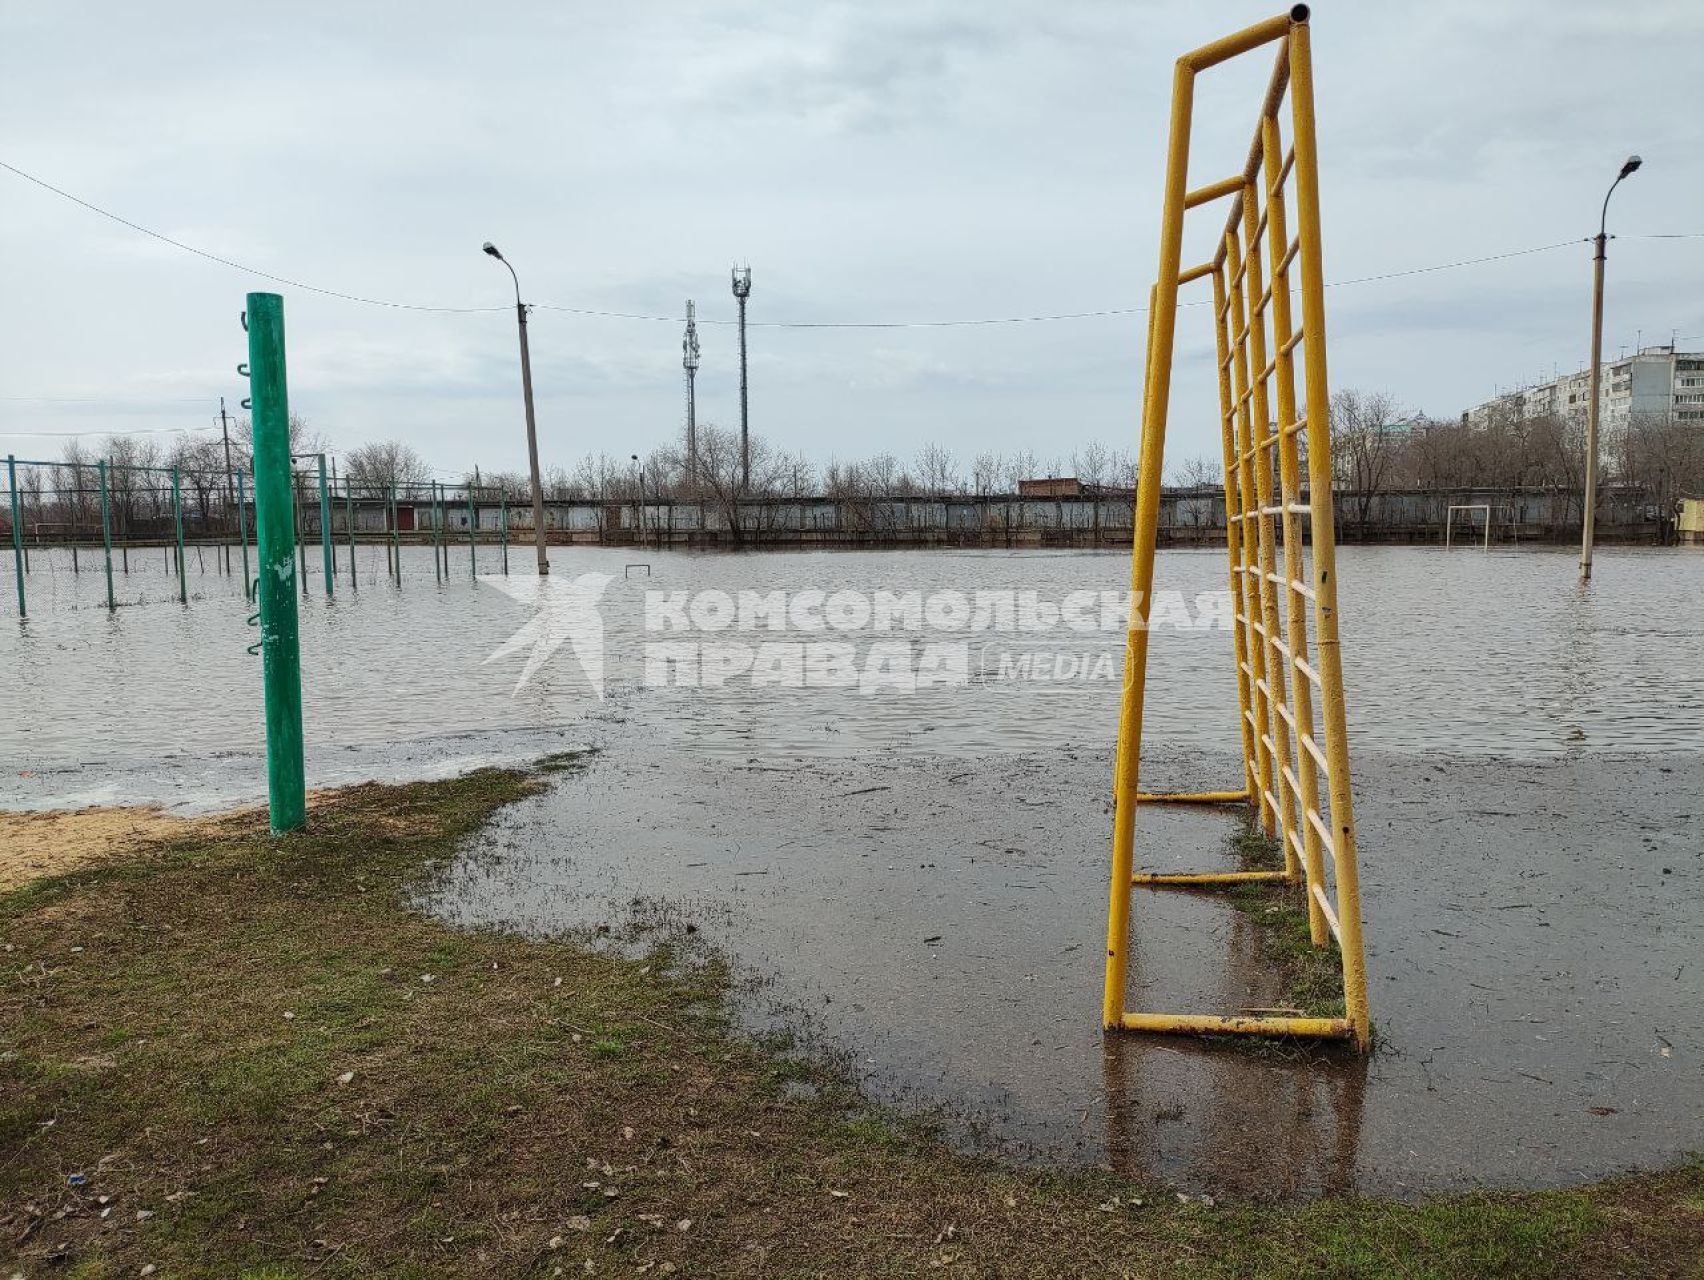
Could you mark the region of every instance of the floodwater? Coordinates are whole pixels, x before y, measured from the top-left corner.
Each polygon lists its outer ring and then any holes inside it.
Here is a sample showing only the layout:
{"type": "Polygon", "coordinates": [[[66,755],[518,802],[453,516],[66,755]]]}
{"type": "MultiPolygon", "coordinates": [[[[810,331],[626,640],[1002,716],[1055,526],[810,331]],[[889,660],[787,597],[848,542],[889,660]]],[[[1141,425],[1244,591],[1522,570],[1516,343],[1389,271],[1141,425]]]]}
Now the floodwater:
{"type": "MultiPolygon", "coordinates": [[[[1116,679],[992,679],[986,646],[1084,658],[1120,653],[1120,631],[978,634],[970,682],[924,689],[648,688],[643,657],[646,591],[1035,591],[1044,599],[1121,587],[1128,565],[1115,553],[978,551],[709,555],[553,547],[557,580],[602,573],[607,668],[600,700],[566,645],[517,690],[530,645],[487,661],[533,612],[472,571],[464,545],[438,585],[429,551],[406,552],[402,588],[384,582],[382,550],[361,549],[358,587],[327,602],[313,572],[301,617],[310,784],[421,775],[595,745],[591,766],[510,812],[467,851],[433,901],[448,918],[545,930],[606,924],[659,937],[688,920],[742,972],[736,1007],[752,1027],[793,1026],[816,1048],[846,1057],[873,1096],[944,1114],[959,1141],[1028,1158],[1107,1165],[1188,1188],[1262,1196],[1350,1188],[1399,1194],[1482,1183],[1547,1185],[1668,1162],[1704,1147],[1700,956],[1704,940],[1704,555],[1607,549],[1585,594],[1567,552],[1346,548],[1340,554],[1344,647],[1377,1053],[1366,1063],[1327,1050],[1280,1061],[1184,1041],[1102,1036],[1098,1026],[1116,679]]],[[[191,555],[187,609],[157,550],[136,555],[111,615],[92,557],[33,556],[28,622],[0,613],[0,805],[35,807],[142,799],[195,808],[261,797],[259,675],[239,585],[191,555]]],[[[1222,550],[1161,554],[1155,583],[1178,622],[1153,632],[1144,781],[1158,787],[1236,785],[1237,720],[1229,633],[1209,625],[1226,574],[1222,550]]],[[[1135,899],[1132,1007],[1226,1012],[1270,999],[1247,919],[1207,897],[1146,892],[1135,899]]],[[[1157,870],[1225,865],[1230,815],[1148,809],[1139,814],[1138,859],[1157,870]]],[[[499,577],[496,548],[479,549],[479,572],[499,577]]]]}

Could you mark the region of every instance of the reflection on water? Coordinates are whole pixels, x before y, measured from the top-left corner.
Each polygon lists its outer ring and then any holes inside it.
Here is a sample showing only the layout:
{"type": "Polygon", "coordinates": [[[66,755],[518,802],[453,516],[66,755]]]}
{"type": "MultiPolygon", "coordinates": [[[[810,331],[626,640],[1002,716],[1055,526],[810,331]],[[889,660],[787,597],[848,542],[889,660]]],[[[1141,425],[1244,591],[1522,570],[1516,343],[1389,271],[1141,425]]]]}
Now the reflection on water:
{"type": "Polygon", "coordinates": [[[1189,1039],[1160,1042],[1149,1036],[1107,1036],[1103,1044],[1106,1161],[1115,1171],[1140,1179],[1154,1174],[1183,1185],[1231,1190],[1255,1198],[1344,1193],[1360,1186],[1359,1150],[1369,1068],[1366,1057],[1296,1048],[1293,1057],[1270,1056],[1251,1068],[1244,1050],[1210,1047],[1189,1039]]]}
{"type": "MultiPolygon", "coordinates": [[[[1704,556],[1681,551],[1605,551],[1590,590],[1579,591],[1569,554],[1543,551],[1500,553],[1348,547],[1341,551],[1346,681],[1356,749],[1535,757],[1582,750],[1655,752],[1704,748],[1704,664],[1695,659],[1695,638],[1704,628],[1704,556]]],[[[714,555],[558,547],[552,561],[559,577],[600,570],[615,577],[604,597],[612,702],[664,740],[730,757],[903,751],[963,755],[1108,743],[1114,732],[1117,692],[1110,681],[974,683],[916,693],[756,689],[737,680],[718,691],[642,688],[645,591],[1035,591],[1055,602],[1074,590],[1120,590],[1126,563],[1118,553],[957,551],[714,555]],[[643,560],[651,575],[622,576],[627,563],[643,560]]],[[[97,557],[84,553],[76,575],[65,551],[32,555],[29,620],[0,619],[0,670],[6,674],[0,753],[35,769],[258,750],[259,677],[237,576],[222,576],[215,551],[189,553],[190,606],[178,606],[169,563],[157,549],[136,552],[116,588],[124,607],[108,615],[97,557]]],[[[326,601],[312,554],[301,618],[309,746],[372,747],[451,734],[572,726],[599,709],[566,647],[517,692],[523,654],[485,661],[529,617],[526,606],[472,579],[466,547],[451,553],[446,581],[436,583],[429,549],[408,549],[401,589],[386,581],[382,548],[360,549],[358,590],[349,590],[344,550],[337,599],[326,601]]],[[[1149,742],[1212,747],[1237,745],[1236,708],[1228,632],[1160,628],[1151,645],[1149,742]]],[[[1189,601],[1224,588],[1223,553],[1172,551],[1160,553],[1155,588],[1189,601]]],[[[1061,631],[1003,638],[1036,651],[1119,652],[1119,635],[1061,631]]],[[[480,572],[499,571],[497,548],[479,549],[480,572]]]]}

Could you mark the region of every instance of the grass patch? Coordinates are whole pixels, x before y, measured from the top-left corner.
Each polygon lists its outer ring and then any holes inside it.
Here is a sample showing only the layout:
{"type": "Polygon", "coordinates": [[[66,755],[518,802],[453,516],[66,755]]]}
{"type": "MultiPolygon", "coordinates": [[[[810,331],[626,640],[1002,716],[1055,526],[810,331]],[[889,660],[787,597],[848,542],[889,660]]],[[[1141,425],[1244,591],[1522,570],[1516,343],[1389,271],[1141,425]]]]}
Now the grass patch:
{"type": "MultiPolygon", "coordinates": [[[[1303,887],[1274,882],[1256,882],[1234,886],[1226,897],[1261,926],[1260,935],[1264,957],[1280,978],[1279,1004],[1309,1016],[1344,1017],[1345,1007],[1340,955],[1328,935],[1325,946],[1314,946],[1309,925],[1307,893],[1303,887]]],[[[1280,870],[1283,866],[1282,847],[1277,839],[1266,835],[1247,818],[1244,827],[1229,842],[1242,870],[1280,870]]]]}
{"type": "Polygon", "coordinates": [[[1104,1174],[1021,1171],[948,1152],[928,1128],[865,1105],[842,1076],[792,1057],[784,1037],[759,1045],[731,1036],[722,1006],[723,971],[594,952],[578,945],[451,928],[411,908],[423,883],[492,812],[546,784],[538,773],[490,771],[412,786],[352,788],[319,801],[308,832],[272,839],[262,817],[158,843],[140,857],[38,882],[0,898],[0,903],[0,1256],[28,1275],[131,1276],[152,1263],[158,1276],[362,1277],[726,1274],[1079,1276],[1675,1276],[1695,1267],[1704,1238],[1704,1171],[1698,1167],[1562,1193],[1463,1196],[1408,1205],[1352,1198],[1281,1207],[1203,1207],[1104,1174]]]}

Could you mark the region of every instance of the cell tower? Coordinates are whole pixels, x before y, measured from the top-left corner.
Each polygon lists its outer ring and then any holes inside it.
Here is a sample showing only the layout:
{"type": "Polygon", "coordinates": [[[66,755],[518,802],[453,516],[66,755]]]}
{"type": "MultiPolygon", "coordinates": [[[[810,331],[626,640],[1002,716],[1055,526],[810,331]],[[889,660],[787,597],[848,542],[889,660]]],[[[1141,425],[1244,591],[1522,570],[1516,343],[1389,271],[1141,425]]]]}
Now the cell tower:
{"type": "Polygon", "coordinates": [[[746,320],[747,301],[751,291],[751,271],[749,265],[733,267],[731,275],[733,296],[738,300],[739,319],[740,406],[741,438],[741,477],[740,490],[743,494],[749,489],[750,471],[747,361],[746,320]]]}
{"type": "Polygon", "coordinates": [[[686,325],[683,343],[683,365],[686,383],[686,448],[688,473],[691,485],[696,489],[699,474],[696,429],[695,385],[696,373],[700,365],[700,347],[695,324],[695,302],[689,298],[686,302],[686,325]]]}

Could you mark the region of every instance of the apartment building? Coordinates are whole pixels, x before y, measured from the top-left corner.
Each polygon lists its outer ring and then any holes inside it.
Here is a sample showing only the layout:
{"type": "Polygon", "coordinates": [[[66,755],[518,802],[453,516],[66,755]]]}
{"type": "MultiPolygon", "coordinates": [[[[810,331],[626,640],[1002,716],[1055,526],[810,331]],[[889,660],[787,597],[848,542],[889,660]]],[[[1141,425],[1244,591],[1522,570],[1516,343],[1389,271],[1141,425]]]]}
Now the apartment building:
{"type": "MultiPolygon", "coordinates": [[[[1608,440],[1635,418],[1673,418],[1679,421],[1695,421],[1704,429],[1704,352],[1677,352],[1671,345],[1641,348],[1635,355],[1604,364],[1600,384],[1600,430],[1608,440]]],[[[1587,368],[1551,381],[1504,394],[1463,414],[1468,426],[1483,427],[1498,418],[1527,418],[1551,415],[1584,421],[1590,397],[1590,374],[1587,368]]]]}

